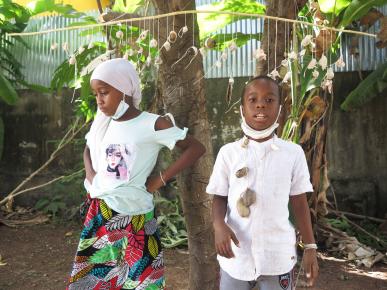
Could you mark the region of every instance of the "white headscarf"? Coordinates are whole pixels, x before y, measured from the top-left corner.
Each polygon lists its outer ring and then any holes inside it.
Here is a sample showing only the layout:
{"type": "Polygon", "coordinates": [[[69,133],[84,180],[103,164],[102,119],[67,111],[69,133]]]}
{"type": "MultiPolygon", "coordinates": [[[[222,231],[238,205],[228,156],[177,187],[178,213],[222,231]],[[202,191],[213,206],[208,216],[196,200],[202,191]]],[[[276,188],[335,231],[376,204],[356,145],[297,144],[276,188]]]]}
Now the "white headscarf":
{"type": "MultiPolygon", "coordinates": [[[[127,60],[120,58],[108,60],[98,65],[93,72],[89,81],[96,80],[101,80],[126,95],[132,97],[134,106],[138,108],[142,98],[140,84],[140,79],[133,65],[127,60]]],[[[87,143],[90,150],[90,154],[94,171],[98,171],[98,148],[102,141],[112,117],[107,116],[98,109],[97,113],[89,132],[87,135],[87,143]]]]}

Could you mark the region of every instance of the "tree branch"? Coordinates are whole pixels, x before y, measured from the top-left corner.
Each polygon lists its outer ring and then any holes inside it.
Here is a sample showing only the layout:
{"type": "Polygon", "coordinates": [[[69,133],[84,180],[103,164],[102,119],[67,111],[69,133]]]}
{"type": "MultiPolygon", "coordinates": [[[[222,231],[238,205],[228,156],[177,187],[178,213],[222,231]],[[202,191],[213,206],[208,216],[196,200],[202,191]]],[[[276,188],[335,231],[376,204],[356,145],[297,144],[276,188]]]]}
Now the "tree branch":
{"type": "Polygon", "coordinates": [[[97,2],[98,9],[100,14],[104,13],[103,12],[103,10],[102,5],[100,0],[96,0],[97,2]]]}
{"type": "Polygon", "coordinates": [[[343,211],[334,210],[330,209],[332,210],[328,210],[338,216],[344,215],[347,216],[360,219],[368,219],[375,222],[382,223],[383,223],[387,221],[386,219],[382,219],[373,217],[366,216],[343,211]]]}
{"type": "Polygon", "coordinates": [[[11,211],[13,202],[13,198],[14,198],[21,188],[47,167],[57,156],[59,152],[71,142],[80,131],[88,125],[88,123],[84,123],[81,127],[74,131],[75,128],[78,124],[80,119],[78,118],[74,123],[74,125],[67,131],[65,135],[60,142],[58,146],[52,153],[49,158],[45,163],[32,173],[25,179],[13,190],[4,198],[0,201],[0,205],[7,203],[6,204],[7,210],[11,211]]]}

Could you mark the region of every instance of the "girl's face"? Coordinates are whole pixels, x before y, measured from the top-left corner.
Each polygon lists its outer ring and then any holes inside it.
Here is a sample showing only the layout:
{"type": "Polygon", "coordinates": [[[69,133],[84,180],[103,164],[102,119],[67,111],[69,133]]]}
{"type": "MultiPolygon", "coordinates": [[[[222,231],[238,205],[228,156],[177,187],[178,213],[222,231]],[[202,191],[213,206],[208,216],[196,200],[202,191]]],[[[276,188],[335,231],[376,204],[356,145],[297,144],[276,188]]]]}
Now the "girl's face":
{"type": "Polygon", "coordinates": [[[91,80],[91,86],[93,93],[96,97],[98,107],[105,115],[109,116],[113,116],[115,113],[119,104],[123,97],[123,93],[104,82],[99,80],[91,80]]]}
{"type": "Polygon", "coordinates": [[[247,124],[252,128],[256,130],[263,130],[271,126],[276,120],[279,110],[280,105],[279,100],[279,91],[277,86],[273,82],[263,79],[259,79],[254,81],[247,85],[244,92],[242,110],[247,124]]]}
{"type": "Polygon", "coordinates": [[[109,166],[109,167],[113,169],[117,167],[121,160],[122,156],[121,157],[121,152],[117,150],[111,150],[107,155],[107,162],[109,166]]]}

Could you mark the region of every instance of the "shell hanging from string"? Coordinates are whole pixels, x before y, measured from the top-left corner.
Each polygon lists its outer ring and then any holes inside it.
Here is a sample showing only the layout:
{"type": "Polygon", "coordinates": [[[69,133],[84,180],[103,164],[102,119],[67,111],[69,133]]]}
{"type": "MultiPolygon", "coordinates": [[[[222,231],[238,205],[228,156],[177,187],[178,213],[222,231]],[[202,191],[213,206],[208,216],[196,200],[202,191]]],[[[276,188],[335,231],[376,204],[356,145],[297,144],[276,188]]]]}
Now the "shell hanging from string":
{"type": "Polygon", "coordinates": [[[231,102],[232,98],[234,83],[234,79],[231,75],[228,80],[227,90],[226,93],[226,98],[225,96],[226,102],[228,105],[229,106],[231,102]]]}

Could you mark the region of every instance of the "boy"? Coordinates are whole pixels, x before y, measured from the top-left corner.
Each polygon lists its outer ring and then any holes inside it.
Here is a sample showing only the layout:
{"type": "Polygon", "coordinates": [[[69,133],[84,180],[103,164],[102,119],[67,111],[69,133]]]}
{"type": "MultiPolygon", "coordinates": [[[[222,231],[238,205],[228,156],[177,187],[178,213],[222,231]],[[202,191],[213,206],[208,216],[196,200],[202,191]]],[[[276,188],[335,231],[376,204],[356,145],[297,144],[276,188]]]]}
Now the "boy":
{"type": "Polygon", "coordinates": [[[261,290],[275,290],[294,289],[293,270],[296,263],[296,237],[294,228],[289,221],[288,202],[290,201],[304,244],[303,266],[310,286],[318,276],[318,267],[316,255],[316,245],[313,235],[309,209],[305,192],[313,191],[304,152],[299,145],[278,138],[274,133],[278,125],[277,120],[281,110],[279,85],[273,80],[265,75],[251,79],[246,85],[243,92],[241,102],[242,127],[245,137],[235,142],[224,145],[219,151],[207,189],[208,193],[213,195],[213,223],[215,235],[215,244],[221,269],[220,290],[248,290],[258,285],[261,290]]]}

